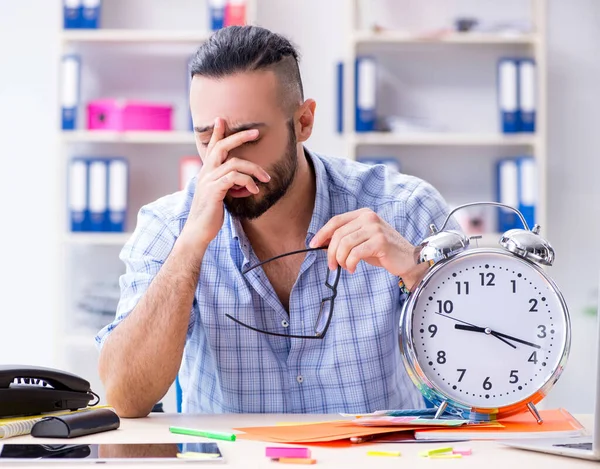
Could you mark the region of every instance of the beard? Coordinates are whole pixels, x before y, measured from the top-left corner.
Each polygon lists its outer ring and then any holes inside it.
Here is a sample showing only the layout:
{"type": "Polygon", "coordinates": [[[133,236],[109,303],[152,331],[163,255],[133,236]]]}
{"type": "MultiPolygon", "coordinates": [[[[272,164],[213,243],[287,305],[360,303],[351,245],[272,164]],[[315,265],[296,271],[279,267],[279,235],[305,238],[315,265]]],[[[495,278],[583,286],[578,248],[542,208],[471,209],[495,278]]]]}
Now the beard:
{"type": "Polygon", "coordinates": [[[293,122],[291,119],[288,123],[288,142],[284,154],[281,159],[267,170],[271,178],[266,184],[252,177],[260,190],[259,194],[241,198],[235,198],[228,195],[225,197],[224,202],[226,208],[234,218],[248,220],[256,219],[262,215],[283,197],[287,192],[296,175],[298,164],[296,147],[297,143],[293,122]]]}

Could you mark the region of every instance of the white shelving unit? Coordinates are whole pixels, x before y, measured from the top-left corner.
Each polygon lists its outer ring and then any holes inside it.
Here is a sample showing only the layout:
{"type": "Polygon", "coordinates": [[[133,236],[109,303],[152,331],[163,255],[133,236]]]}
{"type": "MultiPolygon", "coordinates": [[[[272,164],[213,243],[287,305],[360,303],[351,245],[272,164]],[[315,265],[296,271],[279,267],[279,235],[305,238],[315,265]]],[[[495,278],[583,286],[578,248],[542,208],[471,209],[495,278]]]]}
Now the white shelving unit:
{"type": "Polygon", "coordinates": [[[89,131],[81,130],[79,131],[66,131],[62,132],[62,140],[66,143],[117,143],[140,144],[168,144],[191,145],[195,144],[193,131],[155,131],[137,132],[89,131]]]}
{"type": "Polygon", "coordinates": [[[401,146],[405,145],[422,146],[517,146],[535,147],[537,142],[535,135],[519,134],[510,135],[505,134],[459,133],[405,133],[383,132],[356,132],[348,136],[350,144],[355,147],[363,145],[394,145],[401,146]]]}
{"type": "Polygon", "coordinates": [[[74,44],[79,43],[175,43],[198,44],[204,41],[209,37],[208,33],[193,31],[165,30],[134,30],[112,29],[100,29],[98,30],[66,30],[62,32],[61,37],[63,43],[70,43],[74,44]]]}
{"type": "MultiPolygon", "coordinates": [[[[422,151],[431,147],[438,152],[438,162],[448,158],[440,150],[451,150],[456,154],[457,149],[463,149],[472,153],[474,149],[480,149],[488,155],[495,152],[506,156],[508,151],[524,152],[536,158],[538,176],[536,222],[541,225],[543,230],[547,227],[546,178],[547,167],[546,154],[547,128],[546,37],[546,0],[527,0],[532,28],[531,32],[506,34],[474,32],[453,32],[441,34],[418,34],[402,31],[365,29],[360,23],[364,14],[359,14],[361,0],[352,0],[347,16],[348,45],[344,69],[344,82],[343,101],[344,139],[347,147],[346,154],[355,159],[367,153],[368,148],[395,148],[405,155],[407,147],[416,148],[422,151]],[[536,133],[504,134],[499,131],[482,133],[475,132],[413,133],[378,132],[355,132],[354,67],[357,56],[365,52],[376,57],[380,54],[401,53],[416,48],[423,53],[418,55],[413,53],[410,58],[423,62],[427,62],[427,55],[430,50],[442,50],[445,57],[456,53],[482,50],[497,54],[522,55],[532,57],[536,63],[537,90],[536,109],[536,133]]],[[[414,166],[411,156],[402,156],[402,164],[408,160],[414,166]]],[[[410,68],[412,63],[399,61],[401,67],[410,68]]],[[[460,168],[448,177],[460,177],[460,168]]],[[[411,4],[411,8],[419,9],[419,5],[411,4]]],[[[445,195],[443,187],[436,187],[445,195]]]]}
{"type": "MultiPolygon", "coordinates": [[[[90,381],[94,390],[104,401],[104,393],[97,372],[97,353],[94,339],[100,319],[94,318],[94,324],[81,323],[81,311],[76,298],[85,290],[85,282],[97,275],[101,275],[118,267],[124,269],[118,257],[119,251],[131,236],[137,212],[141,206],[178,189],[178,157],[196,155],[194,135],[181,117],[187,117],[186,60],[211,34],[208,30],[208,4],[200,5],[174,0],[167,5],[160,1],[134,0],[123,3],[107,0],[104,5],[102,24],[118,23],[119,28],[88,30],[62,30],[62,13],[59,34],[62,54],[78,53],[87,67],[81,77],[82,100],[77,111],[77,129],[73,131],[59,131],[59,152],[58,167],[63,207],[67,207],[68,192],[67,177],[69,162],[75,156],[124,156],[129,162],[130,173],[127,233],[71,232],[67,209],[61,211],[60,258],[64,260],[59,267],[60,282],[59,307],[62,317],[56,326],[59,348],[59,367],[83,376],[90,381]],[[114,92],[116,97],[147,96],[148,100],[178,99],[179,114],[174,116],[175,130],[162,132],[130,132],[90,131],[86,129],[86,101],[110,96],[114,92]],[[155,13],[160,8],[169,9],[165,15],[169,29],[156,29],[164,17],[155,13]],[[202,24],[201,8],[205,8],[206,27],[195,30],[184,29],[186,25],[202,24]],[[126,12],[128,7],[138,11],[148,7],[148,15],[139,18],[126,12]],[[137,60],[145,69],[127,69],[130,63],[137,60]],[[126,80],[133,74],[139,74],[139,83],[126,80]],[[131,19],[132,23],[131,28],[123,27],[123,22],[131,19]],[[181,66],[180,73],[172,68],[174,63],[181,66]],[[160,66],[166,59],[168,66],[160,66]],[[197,18],[190,22],[189,16],[197,18]],[[183,29],[176,29],[182,23],[183,29]]],[[[256,23],[257,0],[247,0],[247,23],[256,23]]],[[[174,388],[162,401],[167,411],[175,411],[174,388]]],[[[117,281],[120,272],[108,276],[109,281],[117,281]]],[[[62,10],[62,1],[56,0],[56,6],[62,10]]]]}
{"type": "Polygon", "coordinates": [[[536,34],[508,34],[486,33],[457,33],[445,34],[439,37],[434,36],[418,35],[403,32],[385,31],[381,32],[361,31],[355,31],[352,36],[352,42],[355,44],[447,44],[470,45],[499,45],[514,44],[533,45],[540,41],[540,37],[536,34]]]}

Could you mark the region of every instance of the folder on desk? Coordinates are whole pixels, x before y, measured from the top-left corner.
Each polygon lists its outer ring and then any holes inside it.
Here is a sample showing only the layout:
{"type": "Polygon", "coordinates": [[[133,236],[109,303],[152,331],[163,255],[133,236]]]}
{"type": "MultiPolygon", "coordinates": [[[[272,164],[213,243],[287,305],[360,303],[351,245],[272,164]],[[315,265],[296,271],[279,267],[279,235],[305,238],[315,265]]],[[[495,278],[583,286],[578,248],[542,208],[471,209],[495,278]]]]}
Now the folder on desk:
{"type": "Polygon", "coordinates": [[[508,439],[551,438],[566,438],[583,436],[584,428],[578,420],[565,409],[556,409],[540,410],[540,414],[543,419],[543,423],[539,425],[529,412],[518,414],[499,420],[501,427],[475,426],[467,426],[455,428],[429,430],[425,429],[419,429],[413,433],[416,440],[459,440],[470,439],[475,440],[508,439]]]}
{"type": "Polygon", "coordinates": [[[498,104],[500,113],[501,127],[503,133],[515,133],[519,131],[519,124],[520,120],[518,102],[518,60],[510,58],[502,58],[498,64],[498,104]]]}
{"type": "Polygon", "coordinates": [[[200,158],[196,156],[182,157],[180,161],[179,184],[180,190],[184,190],[189,182],[197,175],[200,170],[202,166],[200,158]]]}
{"type": "Polygon", "coordinates": [[[89,191],[88,195],[89,205],[89,231],[96,232],[101,232],[106,231],[108,223],[107,217],[108,213],[108,199],[107,195],[108,187],[108,165],[106,159],[89,159],[89,191]]]}
{"type": "Polygon", "coordinates": [[[355,68],[355,128],[356,132],[367,132],[375,130],[376,118],[376,92],[377,84],[376,63],[374,58],[369,56],[361,56],[356,59],[355,68]]]}
{"type": "MultiPolygon", "coordinates": [[[[501,203],[518,209],[519,205],[518,172],[518,160],[511,158],[499,160],[496,167],[497,177],[497,200],[501,203]]],[[[498,207],[498,231],[502,233],[511,229],[520,227],[521,225],[517,214],[509,209],[498,207]]]]}
{"type": "Polygon", "coordinates": [[[112,232],[125,232],[128,201],[128,161],[124,158],[112,158],[108,160],[108,199],[107,203],[108,209],[108,217],[106,226],[106,230],[112,232]]]}
{"type": "Polygon", "coordinates": [[[77,29],[81,27],[82,4],[82,0],[63,0],[63,29],[77,29]]]}
{"type": "Polygon", "coordinates": [[[518,209],[523,215],[530,229],[535,225],[535,209],[537,198],[537,177],[536,162],[533,157],[522,157],[517,160],[518,168],[518,188],[519,192],[518,209]]]}
{"type": "Polygon", "coordinates": [[[520,132],[535,132],[536,108],[536,95],[537,91],[536,80],[536,68],[534,59],[522,59],[518,61],[518,93],[519,97],[518,101],[520,121],[520,132]]]}
{"type": "Polygon", "coordinates": [[[86,159],[82,158],[73,158],[69,164],[68,183],[68,206],[71,232],[78,232],[87,231],[89,218],[88,203],[88,163],[86,159]]]}
{"type": "Polygon", "coordinates": [[[102,0],[82,0],[81,27],[85,29],[98,29],[100,26],[100,16],[101,12],[102,0]]]}
{"type": "Polygon", "coordinates": [[[77,119],[79,99],[80,81],[80,57],[76,55],[66,55],[62,57],[61,70],[61,94],[62,130],[75,130],[77,126],[77,119]]]}

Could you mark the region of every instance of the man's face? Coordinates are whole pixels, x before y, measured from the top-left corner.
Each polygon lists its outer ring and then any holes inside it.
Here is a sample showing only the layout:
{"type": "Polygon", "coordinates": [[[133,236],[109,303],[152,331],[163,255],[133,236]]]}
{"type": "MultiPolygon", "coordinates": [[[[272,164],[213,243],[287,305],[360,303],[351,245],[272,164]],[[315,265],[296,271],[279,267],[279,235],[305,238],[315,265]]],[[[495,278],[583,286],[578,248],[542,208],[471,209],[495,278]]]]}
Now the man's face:
{"type": "Polygon", "coordinates": [[[224,203],[233,216],[242,219],[253,219],[259,217],[284,196],[295,176],[297,165],[297,144],[292,115],[285,114],[279,101],[279,84],[274,73],[269,71],[260,71],[237,74],[218,79],[195,76],[192,81],[190,96],[190,103],[194,127],[202,131],[196,133],[196,143],[200,157],[204,161],[212,132],[212,128],[217,117],[221,118],[225,124],[225,137],[239,131],[254,128],[260,132],[258,138],[230,151],[227,159],[236,158],[250,161],[262,167],[272,178],[267,184],[254,179],[261,191],[255,195],[250,193],[244,188],[233,187],[225,197],[224,203]]]}

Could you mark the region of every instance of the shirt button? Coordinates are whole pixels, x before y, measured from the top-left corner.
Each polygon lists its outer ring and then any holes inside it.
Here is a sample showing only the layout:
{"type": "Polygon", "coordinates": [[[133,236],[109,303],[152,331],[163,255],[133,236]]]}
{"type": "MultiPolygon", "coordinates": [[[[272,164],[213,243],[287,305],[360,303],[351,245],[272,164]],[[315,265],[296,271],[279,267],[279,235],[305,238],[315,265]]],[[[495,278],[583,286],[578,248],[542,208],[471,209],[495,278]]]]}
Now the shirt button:
{"type": "Polygon", "coordinates": [[[298,375],[297,378],[297,382],[301,384],[302,383],[304,379],[302,375],[298,375]]]}
{"type": "Polygon", "coordinates": [[[286,328],[289,327],[289,323],[288,321],[284,319],[281,323],[282,327],[286,328]]]}

